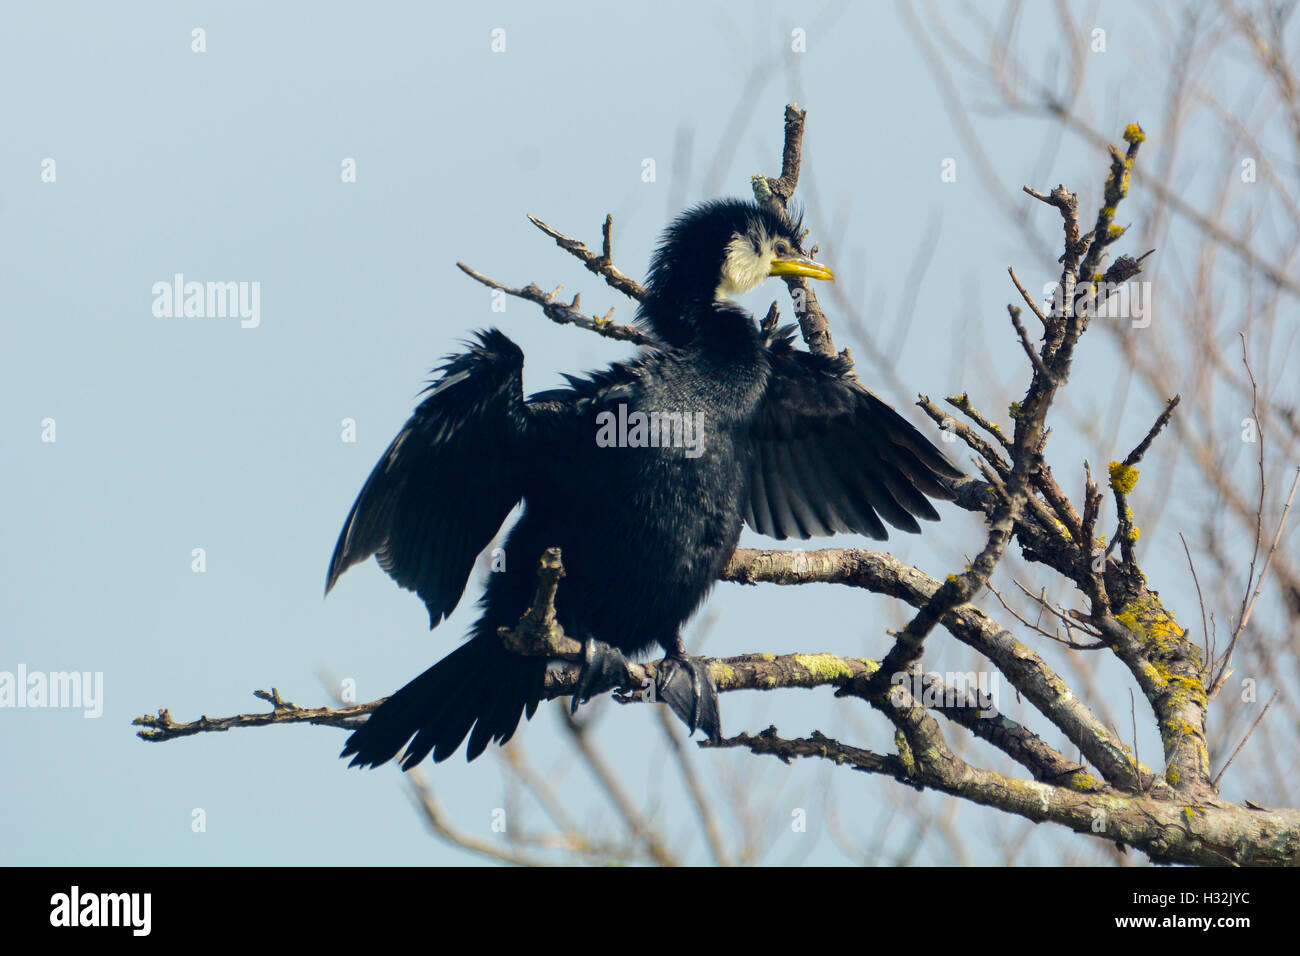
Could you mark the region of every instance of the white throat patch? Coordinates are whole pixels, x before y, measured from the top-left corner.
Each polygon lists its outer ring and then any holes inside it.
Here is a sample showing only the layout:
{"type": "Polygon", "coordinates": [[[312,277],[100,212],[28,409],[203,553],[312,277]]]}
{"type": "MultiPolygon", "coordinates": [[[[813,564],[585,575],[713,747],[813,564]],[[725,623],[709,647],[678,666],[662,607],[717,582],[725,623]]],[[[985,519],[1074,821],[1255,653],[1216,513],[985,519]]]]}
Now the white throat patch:
{"type": "Polygon", "coordinates": [[[757,237],[758,251],[755,250],[755,239],[748,235],[737,235],[728,243],[722,267],[722,278],[714,297],[721,300],[744,294],[754,289],[768,277],[774,256],[772,239],[764,233],[757,237]]]}

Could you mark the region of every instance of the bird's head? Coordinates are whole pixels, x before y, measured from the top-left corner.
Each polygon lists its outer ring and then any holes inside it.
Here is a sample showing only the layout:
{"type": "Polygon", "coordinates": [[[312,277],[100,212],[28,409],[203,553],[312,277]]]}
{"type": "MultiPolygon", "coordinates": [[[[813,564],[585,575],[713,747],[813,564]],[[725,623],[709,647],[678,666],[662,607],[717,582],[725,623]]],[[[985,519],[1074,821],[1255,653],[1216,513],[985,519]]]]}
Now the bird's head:
{"type": "Polygon", "coordinates": [[[819,279],[834,279],[830,269],[806,256],[801,250],[802,222],[753,202],[737,200],[716,200],[688,209],[669,226],[651,262],[643,318],[668,342],[680,340],[696,323],[708,321],[710,312],[735,312],[727,306],[730,297],[745,294],[771,276],[802,276],[819,279]]]}

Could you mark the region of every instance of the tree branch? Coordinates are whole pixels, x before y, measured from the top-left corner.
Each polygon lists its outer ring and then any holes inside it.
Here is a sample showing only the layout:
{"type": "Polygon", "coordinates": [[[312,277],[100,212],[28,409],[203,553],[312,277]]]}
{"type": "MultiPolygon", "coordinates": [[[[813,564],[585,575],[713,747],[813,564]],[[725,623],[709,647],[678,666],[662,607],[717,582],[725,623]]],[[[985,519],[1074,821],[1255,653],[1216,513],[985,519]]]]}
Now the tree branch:
{"type": "MultiPolygon", "coordinates": [[[[752,177],[753,194],[756,201],[783,215],[788,214],[788,205],[798,184],[802,157],[802,143],[807,113],[794,102],[785,107],[781,176],[775,179],[758,174],[752,177]]],[[[799,276],[785,276],[784,280],[795,306],[794,310],[805,342],[812,353],[829,357],[835,356],[836,352],[828,321],[817,300],[816,293],[806,278],[799,276]]]]}
{"type": "Polygon", "coordinates": [[[580,294],[576,294],[571,302],[566,304],[558,299],[559,286],[549,294],[535,284],[520,288],[509,287],[480,273],[459,261],[456,266],[469,276],[484,285],[508,295],[530,301],[540,306],[546,316],[556,323],[562,325],[574,325],[608,338],[643,345],[655,345],[655,338],[638,326],[616,323],[611,320],[613,309],[601,317],[589,316],[580,312],[580,294]]]}
{"type": "Polygon", "coordinates": [[[612,215],[607,215],[604,221],[602,232],[603,237],[602,252],[599,256],[591,252],[585,244],[556,230],[531,213],[527,218],[543,232],[555,240],[558,246],[578,258],[588,270],[604,278],[607,284],[637,302],[643,302],[647,293],[643,286],[623,273],[613,264],[612,249],[612,215]]]}

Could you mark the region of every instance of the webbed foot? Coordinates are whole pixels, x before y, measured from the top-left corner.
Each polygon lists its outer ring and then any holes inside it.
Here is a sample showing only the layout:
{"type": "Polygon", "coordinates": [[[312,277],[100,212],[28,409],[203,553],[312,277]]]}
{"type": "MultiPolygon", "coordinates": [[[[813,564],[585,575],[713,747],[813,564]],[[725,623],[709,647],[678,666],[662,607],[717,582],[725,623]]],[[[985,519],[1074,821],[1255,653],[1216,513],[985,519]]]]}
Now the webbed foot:
{"type": "Polygon", "coordinates": [[[670,655],[663,660],[658,670],[655,685],[656,698],[665,703],[688,727],[692,734],[698,729],[702,729],[710,740],[717,741],[721,739],[718,693],[707,666],[701,659],[670,655]]]}
{"type": "Polygon", "coordinates": [[[627,686],[630,682],[627,659],[616,648],[590,637],[583,643],[583,662],[571,701],[571,713],[576,713],[578,706],[597,695],[627,686]]]}

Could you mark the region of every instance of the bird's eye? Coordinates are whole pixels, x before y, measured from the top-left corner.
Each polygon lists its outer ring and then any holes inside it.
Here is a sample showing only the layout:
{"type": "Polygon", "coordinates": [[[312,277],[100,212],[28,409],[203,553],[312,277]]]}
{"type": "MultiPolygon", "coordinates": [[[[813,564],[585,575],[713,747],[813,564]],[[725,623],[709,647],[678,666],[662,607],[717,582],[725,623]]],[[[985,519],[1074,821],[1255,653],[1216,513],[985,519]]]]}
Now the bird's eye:
{"type": "Polygon", "coordinates": [[[786,255],[790,253],[790,246],[786,241],[780,240],[775,245],[775,251],[780,255],[786,255]]]}

